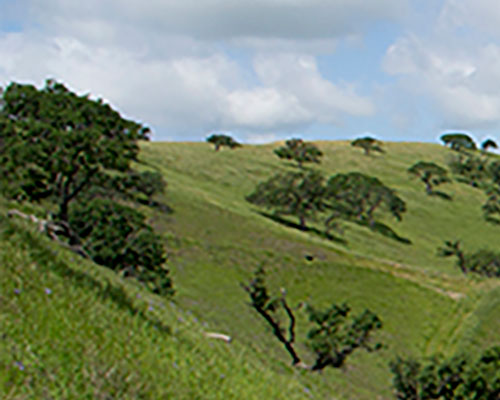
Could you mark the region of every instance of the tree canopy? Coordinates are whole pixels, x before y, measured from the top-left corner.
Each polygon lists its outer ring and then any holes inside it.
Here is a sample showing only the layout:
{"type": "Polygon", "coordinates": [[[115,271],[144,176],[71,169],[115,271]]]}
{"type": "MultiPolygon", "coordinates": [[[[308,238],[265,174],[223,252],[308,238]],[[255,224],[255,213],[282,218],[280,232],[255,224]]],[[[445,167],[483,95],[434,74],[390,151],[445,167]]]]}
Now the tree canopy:
{"type": "Polygon", "coordinates": [[[54,80],[47,80],[45,86],[39,89],[31,85],[12,83],[3,92],[0,113],[0,161],[5,173],[0,185],[4,193],[17,200],[39,201],[44,200],[43,204],[57,229],[52,230],[52,238],[92,258],[95,262],[116,270],[126,270],[128,275],[136,277],[157,293],[169,294],[173,292],[168,270],[163,267],[165,260],[165,250],[162,240],[146,223],[145,217],[138,211],[130,207],[132,203],[139,202],[146,205],[157,205],[153,197],[164,190],[165,184],[161,175],[150,171],[136,172],[132,167],[138,160],[139,147],[138,140],[149,140],[149,129],[141,124],[124,118],[101,100],[92,100],[89,95],[79,96],[54,80]]]}
{"type": "Polygon", "coordinates": [[[425,184],[426,188],[426,193],[429,195],[433,194],[433,188],[443,183],[451,182],[449,178],[448,178],[446,169],[443,168],[436,164],[432,162],[419,161],[409,168],[408,171],[411,174],[419,178],[425,184]]]}
{"type": "Polygon", "coordinates": [[[169,295],[173,293],[172,284],[167,271],[161,266],[166,262],[165,249],[161,239],[146,223],[144,215],[130,207],[118,203],[108,199],[96,198],[87,202],[80,202],[70,209],[69,224],[78,236],[84,250],[95,262],[135,278],[147,284],[152,284],[150,289],[156,293],[169,295]]]}
{"type": "Polygon", "coordinates": [[[436,355],[421,361],[413,358],[398,358],[390,363],[390,368],[393,374],[393,385],[397,399],[427,400],[436,399],[475,399],[494,400],[500,397],[500,346],[493,346],[483,351],[478,355],[473,357],[463,354],[458,354],[446,359],[441,356],[436,355]]]}
{"type": "Polygon", "coordinates": [[[493,140],[488,138],[481,143],[481,150],[483,150],[485,152],[489,150],[490,149],[497,149],[498,147],[497,143],[493,140]]]}
{"type": "Polygon", "coordinates": [[[471,154],[464,156],[460,154],[450,161],[449,165],[451,172],[457,176],[457,180],[470,185],[475,188],[480,188],[484,182],[490,175],[492,169],[488,167],[487,160],[471,154]]]}
{"type": "Polygon", "coordinates": [[[351,309],[347,303],[339,305],[334,303],[330,307],[323,310],[319,310],[311,306],[307,307],[310,322],[314,324],[307,334],[308,341],[307,345],[315,353],[316,359],[312,369],[315,370],[321,370],[329,366],[336,368],[343,366],[348,356],[352,354],[356,349],[360,348],[370,351],[381,349],[381,343],[376,343],[372,346],[370,342],[371,336],[374,331],[382,328],[382,322],[376,314],[369,310],[367,310],[355,316],[350,315],[351,309]]]}
{"type": "Polygon", "coordinates": [[[384,151],[381,146],[381,143],[377,140],[371,137],[361,137],[363,138],[358,138],[351,142],[352,147],[358,147],[364,150],[365,155],[370,155],[371,152],[375,152],[384,153],[384,151]]]}
{"type": "Polygon", "coordinates": [[[330,178],[327,183],[325,191],[325,207],[335,214],[345,218],[367,221],[372,227],[375,222],[375,212],[378,210],[385,210],[399,220],[402,220],[402,215],[406,210],[406,204],[394,191],[386,186],[377,178],[365,175],[358,172],[352,172],[344,174],[338,174],[330,178]]]}
{"type": "Polygon", "coordinates": [[[272,329],[273,335],[282,343],[292,359],[292,365],[304,367],[317,372],[328,367],[338,368],[344,365],[348,357],[358,349],[364,349],[368,351],[378,350],[382,347],[380,343],[371,344],[372,334],[383,326],[378,316],[369,310],[355,316],[350,315],[351,309],[349,305],[345,303],[340,305],[333,303],[330,307],[323,310],[306,305],[306,309],[311,327],[307,335],[307,345],[313,352],[315,356],[314,364],[309,368],[303,363],[295,347],[295,331],[297,318],[294,309],[290,307],[286,299],[286,290],[282,288],[279,296],[271,296],[265,277],[265,270],[261,267],[255,271],[254,276],[248,284],[241,284],[250,297],[251,305],[272,329]],[[283,318],[288,320],[287,330],[283,325],[283,318]]]}
{"type": "Polygon", "coordinates": [[[286,141],[284,146],[278,148],[273,151],[279,158],[284,159],[291,160],[295,161],[300,168],[302,168],[304,163],[320,163],[320,158],[324,155],[314,144],[305,142],[301,139],[295,139],[295,138],[286,141]]]}
{"type": "Polygon", "coordinates": [[[441,140],[445,146],[450,146],[451,149],[456,151],[469,150],[476,150],[476,145],[474,141],[471,137],[466,134],[462,133],[448,133],[450,134],[445,134],[441,136],[441,140]]]}
{"type": "Polygon", "coordinates": [[[209,143],[213,144],[214,146],[215,151],[217,151],[222,147],[227,147],[231,149],[235,149],[236,148],[241,147],[241,144],[236,141],[230,136],[222,134],[212,134],[205,140],[209,143]]]}
{"type": "Polygon", "coordinates": [[[471,253],[465,253],[461,248],[460,241],[446,241],[444,247],[438,248],[438,255],[444,257],[457,256],[457,265],[464,274],[472,273],[488,277],[500,277],[500,254],[496,252],[486,249],[481,249],[471,253]]]}
{"type": "Polygon", "coordinates": [[[490,222],[499,223],[500,209],[500,192],[497,187],[493,187],[486,191],[488,197],[486,201],[483,205],[482,208],[484,215],[485,219],[490,222]]]}
{"type": "Polygon", "coordinates": [[[2,125],[0,134],[3,150],[0,155],[0,161],[9,177],[11,194],[18,198],[32,200],[51,198],[58,206],[57,218],[67,222],[69,204],[76,199],[79,194],[90,185],[93,177],[100,172],[110,170],[123,172],[128,170],[132,161],[136,160],[139,149],[137,140],[148,140],[149,129],[138,123],[123,118],[108,105],[99,100],[91,100],[88,95],[78,96],[67,89],[63,84],[48,79],[44,88],[40,90],[31,85],[12,83],[4,90],[0,118],[2,125]]]}
{"type": "Polygon", "coordinates": [[[305,172],[304,171],[283,173],[275,175],[266,181],[258,184],[254,191],[246,197],[246,200],[253,204],[265,207],[273,210],[276,215],[290,215],[298,218],[300,229],[306,229],[306,219],[316,216],[314,215],[323,209],[323,197],[324,189],[323,185],[324,177],[317,171],[314,170],[305,172]]]}

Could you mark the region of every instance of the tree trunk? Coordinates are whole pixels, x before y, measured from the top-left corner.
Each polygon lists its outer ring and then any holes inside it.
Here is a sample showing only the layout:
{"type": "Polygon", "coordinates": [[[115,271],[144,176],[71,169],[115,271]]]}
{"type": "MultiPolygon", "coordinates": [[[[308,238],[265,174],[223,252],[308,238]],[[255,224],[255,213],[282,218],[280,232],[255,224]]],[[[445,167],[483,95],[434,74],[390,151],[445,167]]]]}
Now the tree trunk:
{"type": "Polygon", "coordinates": [[[458,259],[459,263],[459,266],[462,272],[466,275],[468,271],[467,272],[466,264],[465,266],[466,262],[465,257],[462,251],[458,251],[457,254],[458,259]]]}
{"type": "Polygon", "coordinates": [[[430,182],[430,179],[426,180],[424,178],[424,182],[426,186],[426,193],[429,195],[431,195],[433,191],[432,190],[432,186],[430,182]]]}
{"type": "Polygon", "coordinates": [[[69,215],[68,214],[68,207],[69,201],[68,203],[67,199],[63,198],[62,202],[60,203],[58,216],[59,220],[63,221],[64,222],[68,222],[69,215]]]}
{"type": "Polygon", "coordinates": [[[304,215],[299,215],[299,220],[300,230],[305,231],[307,227],[306,226],[306,220],[304,215]]]}
{"type": "Polygon", "coordinates": [[[281,331],[280,327],[276,321],[271,317],[268,312],[259,307],[253,306],[256,311],[266,320],[273,329],[273,333],[280,342],[282,342],[285,348],[292,358],[292,365],[298,365],[301,361],[293,346],[293,341],[294,337],[292,336],[289,341],[286,339],[281,331]]]}

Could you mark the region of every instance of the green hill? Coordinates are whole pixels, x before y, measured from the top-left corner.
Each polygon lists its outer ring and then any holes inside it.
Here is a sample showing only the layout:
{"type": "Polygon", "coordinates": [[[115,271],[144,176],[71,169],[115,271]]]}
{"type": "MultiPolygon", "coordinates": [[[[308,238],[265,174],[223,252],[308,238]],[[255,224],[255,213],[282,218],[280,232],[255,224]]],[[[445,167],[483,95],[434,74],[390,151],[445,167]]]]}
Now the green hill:
{"type": "MultiPolygon", "coordinates": [[[[172,302],[144,292],[139,285],[80,258],[41,236],[29,222],[0,218],[0,293],[1,397],[8,399],[37,398],[70,398],[281,399],[305,398],[362,399],[391,399],[391,375],[387,364],[398,354],[418,356],[478,349],[495,343],[500,324],[500,281],[462,275],[451,259],[436,257],[436,250],[444,241],[461,239],[467,249],[494,248],[500,234],[500,227],[485,222],[480,209],[486,198],[483,192],[458,182],[442,185],[442,190],[453,197],[452,202],[426,195],[422,182],[409,177],[406,169],[419,160],[432,161],[445,166],[451,151],[438,145],[413,143],[384,143],[386,154],[367,157],[346,142],[316,142],[325,155],[319,167],[327,176],[340,172],[358,171],[375,176],[405,199],[408,209],[400,223],[393,219],[384,220],[403,240],[397,240],[353,223],[344,223],[344,234],[333,241],[312,232],[302,232],[269,219],[243,199],[258,183],[276,172],[294,168],[273,155],[274,144],[216,151],[206,143],[144,143],[141,154],[141,167],[161,171],[169,185],[163,200],[175,211],[171,214],[147,210],[151,223],[163,235],[170,253],[168,262],[177,292],[172,302]],[[386,346],[376,353],[354,353],[344,368],[316,373],[290,368],[288,355],[270,333],[269,328],[249,306],[247,296],[241,286],[261,264],[267,268],[272,288],[286,287],[292,306],[304,301],[319,306],[347,301],[356,312],[368,307],[379,315],[385,325],[377,336],[386,346]],[[207,331],[223,332],[234,338],[229,345],[202,336],[207,331]]],[[[0,214],[18,205],[2,200],[0,214]]],[[[312,361],[306,347],[298,346],[306,361],[312,361]]],[[[305,330],[298,329],[298,342],[305,338],[305,330]]],[[[299,312],[299,323],[306,318],[299,312]]]]}

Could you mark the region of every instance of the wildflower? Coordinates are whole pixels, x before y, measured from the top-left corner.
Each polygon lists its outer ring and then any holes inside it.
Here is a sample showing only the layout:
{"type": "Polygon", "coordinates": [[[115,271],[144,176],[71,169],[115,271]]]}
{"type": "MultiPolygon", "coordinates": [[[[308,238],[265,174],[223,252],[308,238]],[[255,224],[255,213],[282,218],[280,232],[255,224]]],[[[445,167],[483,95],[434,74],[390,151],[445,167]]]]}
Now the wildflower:
{"type": "Polygon", "coordinates": [[[52,290],[49,288],[45,288],[45,292],[48,296],[49,295],[52,293],[52,290]]]}
{"type": "Polygon", "coordinates": [[[14,363],[19,370],[23,371],[25,368],[25,367],[22,362],[18,361],[17,361],[14,363]]]}
{"type": "Polygon", "coordinates": [[[154,309],[154,308],[151,304],[148,308],[149,311],[153,311],[154,309]]]}
{"type": "Polygon", "coordinates": [[[179,368],[177,363],[175,361],[172,363],[174,368],[178,369],[179,368]]]}
{"type": "Polygon", "coordinates": [[[14,293],[18,295],[21,293],[21,289],[17,288],[15,290],[14,288],[14,293]]]}

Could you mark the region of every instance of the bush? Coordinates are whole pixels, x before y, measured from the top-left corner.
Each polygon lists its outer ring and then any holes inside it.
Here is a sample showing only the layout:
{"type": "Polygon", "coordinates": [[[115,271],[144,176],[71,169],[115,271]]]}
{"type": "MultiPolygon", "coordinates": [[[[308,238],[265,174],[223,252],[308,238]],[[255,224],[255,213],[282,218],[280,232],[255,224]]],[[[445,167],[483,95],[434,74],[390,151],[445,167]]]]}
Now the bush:
{"type": "Polygon", "coordinates": [[[160,237],[146,224],[144,215],[129,207],[106,199],[96,198],[87,202],[80,202],[71,207],[69,215],[69,222],[86,253],[97,263],[103,265],[123,274],[134,277],[143,282],[154,292],[160,294],[173,294],[171,279],[167,276],[169,271],[161,266],[166,262],[165,249],[160,237]]]}

